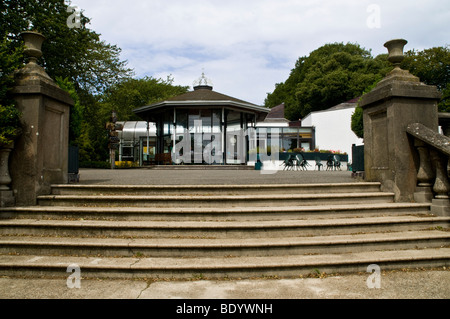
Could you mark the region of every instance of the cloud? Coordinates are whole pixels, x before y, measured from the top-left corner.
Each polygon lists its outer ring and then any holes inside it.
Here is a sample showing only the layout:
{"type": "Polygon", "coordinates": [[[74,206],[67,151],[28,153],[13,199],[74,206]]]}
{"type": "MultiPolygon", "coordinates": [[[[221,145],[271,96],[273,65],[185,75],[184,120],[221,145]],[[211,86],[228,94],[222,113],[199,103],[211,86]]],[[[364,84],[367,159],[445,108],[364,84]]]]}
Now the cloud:
{"type": "Polygon", "coordinates": [[[101,34],[105,41],[117,45],[123,49],[122,57],[134,68],[138,77],[145,75],[164,78],[171,73],[175,79],[175,84],[190,85],[199,76],[204,68],[208,77],[212,78],[217,91],[262,105],[267,92],[273,91],[275,84],[286,80],[298,57],[305,56],[322,45],[333,42],[353,42],[372,50],[374,55],[385,53],[384,42],[393,38],[403,37],[409,41],[407,49],[421,49],[433,46],[443,46],[449,37],[450,5],[447,0],[409,1],[373,0],[238,0],[223,1],[215,0],[127,0],[72,0],[92,19],[91,28],[101,34]],[[380,28],[370,28],[367,22],[372,13],[367,10],[371,4],[380,8],[380,28]]]}

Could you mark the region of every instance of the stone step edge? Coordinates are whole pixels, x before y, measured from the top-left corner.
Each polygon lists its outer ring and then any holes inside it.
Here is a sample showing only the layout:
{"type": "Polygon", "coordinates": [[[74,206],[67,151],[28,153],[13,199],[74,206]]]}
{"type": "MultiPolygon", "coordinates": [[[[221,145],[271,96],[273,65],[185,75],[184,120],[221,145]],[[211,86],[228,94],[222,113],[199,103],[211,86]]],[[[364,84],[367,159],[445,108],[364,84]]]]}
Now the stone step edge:
{"type": "Polygon", "coordinates": [[[5,212],[14,212],[18,213],[23,212],[68,212],[72,213],[81,212],[94,212],[121,213],[161,213],[170,214],[191,213],[193,214],[202,213],[206,214],[211,213],[230,213],[287,212],[302,212],[345,211],[350,210],[354,211],[363,210],[392,209],[403,208],[419,208],[430,209],[432,204],[424,203],[372,203],[370,204],[358,203],[356,204],[340,204],[313,206],[291,206],[269,207],[253,207],[249,206],[238,208],[234,207],[228,208],[214,208],[208,207],[190,208],[182,207],[178,208],[170,207],[160,207],[156,208],[148,207],[128,207],[124,206],[118,207],[99,207],[65,206],[40,206],[20,207],[0,208],[0,213],[5,212]]]}
{"type": "Polygon", "coordinates": [[[296,199],[300,200],[305,199],[325,199],[336,198],[351,199],[369,197],[369,198],[388,197],[394,197],[395,193],[383,192],[369,192],[365,193],[341,193],[319,194],[271,195],[217,195],[215,196],[203,195],[177,196],[163,195],[148,196],[144,195],[139,196],[119,195],[50,195],[38,196],[37,200],[64,200],[101,201],[111,201],[115,200],[126,201],[162,201],[169,200],[178,202],[185,201],[213,201],[215,200],[220,201],[253,200],[281,200],[296,199]]]}
{"type": "Polygon", "coordinates": [[[147,229],[152,230],[171,229],[175,230],[184,229],[188,230],[191,229],[231,230],[236,229],[269,229],[315,227],[363,226],[376,225],[388,225],[397,224],[448,223],[450,227],[450,217],[436,217],[414,216],[403,215],[401,216],[358,217],[346,218],[318,219],[288,220],[258,221],[118,221],[96,220],[51,220],[29,219],[20,219],[0,220],[0,227],[26,227],[49,228],[53,227],[64,228],[104,228],[121,230],[134,229],[144,230],[147,229]]]}
{"type": "Polygon", "coordinates": [[[233,270],[297,268],[311,267],[315,268],[346,265],[350,264],[367,266],[371,264],[405,263],[411,263],[421,261],[441,261],[444,266],[450,265],[450,248],[433,248],[424,249],[381,251],[375,251],[355,253],[335,254],[282,256],[260,257],[236,257],[232,258],[222,257],[213,258],[209,257],[185,258],[152,257],[144,258],[105,258],[91,257],[20,255],[0,255],[0,271],[13,268],[30,269],[38,269],[47,268],[61,270],[61,276],[68,276],[66,268],[72,265],[79,266],[82,274],[85,270],[114,271],[137,271],[141,270],[150,271],[154,270],[183,271],[196,271],[200,272],[210,270],[228,271],[233,270]]]}
{"type": "Polygon", "coordinates": [[[344,235],[332,235],[304,237],[241,239],[182,238],[138,238],[133,239],[111,238],[53,237],[11,236],[0,237],[0,246],[43,247],[56,248],[62,246],[66,248],[98,248],[111,249],[115,248],[138,249],[192,249],[201,248],[205,249],[256,248],[267,248],[282,247],[323,246],[373,244],[390,243],[437,240],[448,240],[450,246],[450,232],[431,230],[425,230],[421,231],[407,231],[391,233],[379,233],[344,235]]]}
{"type": "Polygon", "coordinates": [[[283,188],[319,188],[326,187],[324,188],[337,187],[350,187],[357,186],[361,187],[372,186],[381,186],[381,183],[377,182],[358,182],[356,183],[328,183],[306,184],[233,184],[227,184],[219,185],[215,184],[209,185],[188,185],[190,184],[182,185],[107,185],[97,184],[93,185],[83,184],[57,184],[51,185],[52,189],[58,188],[79,189],[105,189],[105,188],[122,190],[120,189],[166,189],[170,190],[189,189],[196,189],[205,190],[209,189],[226,190],[237,188],[258,189],[283,188]]]}

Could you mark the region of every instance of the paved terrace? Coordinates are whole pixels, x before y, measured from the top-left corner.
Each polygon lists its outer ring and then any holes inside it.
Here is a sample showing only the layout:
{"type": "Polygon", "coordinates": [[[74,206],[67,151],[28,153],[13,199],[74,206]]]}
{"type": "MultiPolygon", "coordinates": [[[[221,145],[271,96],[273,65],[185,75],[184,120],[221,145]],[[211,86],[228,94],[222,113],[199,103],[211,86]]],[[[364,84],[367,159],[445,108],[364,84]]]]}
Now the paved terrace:
{"type": "Polygon", "coordinates": [[[195,168],[191,170],[183,169],[151,169],[142,168],[138,169],[117,169],[113,170],[101,169],[80,169],[80,184],[94,185],[92,184],[106,185],[214,185],[241,184],[299,184],[322,183],[348,183],[360,181],[360,179],[352,178],[350,171],[278,171],[274,174],[268,174],[264,171],[228,169],[203,169],[195,168]]]}

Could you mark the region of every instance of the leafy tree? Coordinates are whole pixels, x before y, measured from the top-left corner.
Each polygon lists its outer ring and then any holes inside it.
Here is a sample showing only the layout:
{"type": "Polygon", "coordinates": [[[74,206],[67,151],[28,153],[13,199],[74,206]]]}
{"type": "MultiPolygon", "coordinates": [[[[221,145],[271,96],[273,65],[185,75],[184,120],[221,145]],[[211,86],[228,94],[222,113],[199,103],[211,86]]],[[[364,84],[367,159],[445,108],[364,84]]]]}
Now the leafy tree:
{"type": "Polygon", "coordinates": [[[277,84],[275,91],[266,98],[266,106],[270,107],[284,99],[286,107],[286,117],[292,121],[305,116],[310,112],[323,110],[361,95],[364,90],[373,83],[381,79],[389,70],[389,64],[382,59],[374,59],[368,51],[362,48],[357,44],[347,43],[334,43],[325,45],[312,52],[309,56],[300,58],[285,83],[277,84]]]}
{"type": "Polygon", "coordinates": [[[58,76],[55,80],[59,87],[68,92],[70,96],[74,102],[74,106],[71,108],[70,112],[69,135],[69,140],[70,144],[74,145],[78,145],[78,139],[81,134],[81,127],[83,119],[83,107],[82,105],[74,84],[70,82],[68,78],[63,79],[58,76]]]}
{"type": "Polygon", "coordinates": [[[22,42],[20,35],[24,30],[33,30],[42,33],[47,39],[42,46],[43,56],[39,62],[46,70],[50,77],[54,79],[58,77],[67,79],[76,85],[77,89],[81,89],[92,94],[98,94],[110,86],[132,76],[132,70],[126,68],[126,62],[119,59],[121,50],[116,46],[108,44],[100,40],[100,35],[85,26],[91,20],[81,13],[81,23],[80,28],[68,28],[67,21],[72,12],[67,12],[68,6],[63,0],[4,0],[0,5],[0,9],[2,21],[0,25],[0,36],[10,39],[10,50],[16,49],[22,42]]]}
{"type": "Polygon", "coordinates": [[[16,108],[14,102],[8,94],[13,84],[13,72],[21,66],[20,60],[21,61],[23,49],[22,47],[18,47],[14,50],[10,51],[10,41],[5,36],[0,43],[0,146],[7,145],[14,141],[17,136],[21,133],[20,124],[20,113],[16,108]]]}
{"type": "MultiPolygon", "coordinates": [[[[442,98],[438,106],[440,112],[450,112],[450,50],[448,46],[444,47],[435,47],[430,49],[426,49],[422,51],[412,50],[405,53],[405,58],[401,65],[401,69],[409,70],[411,74],[419,77],[421,81],[428,85],[435,85],[442,94],[442,98]]],[[[362,109],[357,107],[354,114],[352,116],[352,130],[358,137],[363,138],[363,126],[362,109]]],[[[375,86],[377,82],[372,86],[368,87],[365,93],[370,92],[375,86]]],[[[385,55],[379,57],[385,59],[385,55]]]]}
{"type": "Polygon", "coordinates": [[[401,66],[404,69],[408,70],[413,74],[419,77],[421,81],[427,84],[436,86],[443,96],[439,104],[439,110],[442,112],[450,112],[450,46],[444,47],[435,47],[421,51],[411,50],[405,53],[405,58],[401,66]]]}
{"type": "Polygon", "coordinates": [[[363,117],[363,109],[360,107],[356,107],[354,113],[352,114],[351,121],[351,128],[355,135],[360,138],[364,138],[364,134],[363,117]]]}
{"type": "Polygon", "coordinates": [[[109,88],[102,97],[103,103],[103,108],[109,116],[114,109],[116,112],[118,117],[121,121],[138,120],[142,120],[133,113],[133,109],[167,99],[174,96],[182,94],[187,92],[188,87],[173,85],[173,80],[169,76],[167,80],[157,79],[150,77],[146,77],[139,79],[128,79],[109,88]]]}
{"type": "MultiPolygon", "coordinates": [[[[70,142],[79,144],[81,154],[86,158],[94,160],[101,160],[107,157],[107,139],[103,121],[98,115],[100,106],[99,102],[101,94],[110,87],[132,77],[133,73],[120,58],[121,49],[116,46],[106,43],[100,39],[100,35],[86,27],[90,20],[81,12],[81,23],[79,28],[69,28],[67,21],[72,12],[67,12],[69,6],[62,0],[3,0],[0,4],[0,37],[6,39],[2,45],[1,65],[3,82],[4,65],[9,63],[13,66],[11,70],[19,68],[23,62],[22,56],[10,54],[16,52],[23,52],[23,42],[20,35],[23,31],[30,30],[37,31],[43,34],[46,38],[42,48],[43,56],[38,62],[46,71],[64,90],[68,91],[75,101],[75,106],[71,111],[70,142]]],[[[1,90],[5,88],[2,81],[1,90]]]]}

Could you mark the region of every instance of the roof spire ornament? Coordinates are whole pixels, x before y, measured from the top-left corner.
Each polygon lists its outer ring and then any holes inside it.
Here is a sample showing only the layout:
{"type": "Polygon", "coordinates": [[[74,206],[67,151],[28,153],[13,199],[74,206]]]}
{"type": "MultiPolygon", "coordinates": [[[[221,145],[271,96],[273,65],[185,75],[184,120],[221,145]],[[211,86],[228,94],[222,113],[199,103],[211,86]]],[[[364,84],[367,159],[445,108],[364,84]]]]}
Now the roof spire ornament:
{"type": "Polygon", "coordinates": [[[193,84],[194,90],[203,89],[207,89],[212,90],[212,85],[213,85],[211,80],[205,76],[204,70],[203,68],[201,77],[199,79],[195,80],[193,84]]]}

